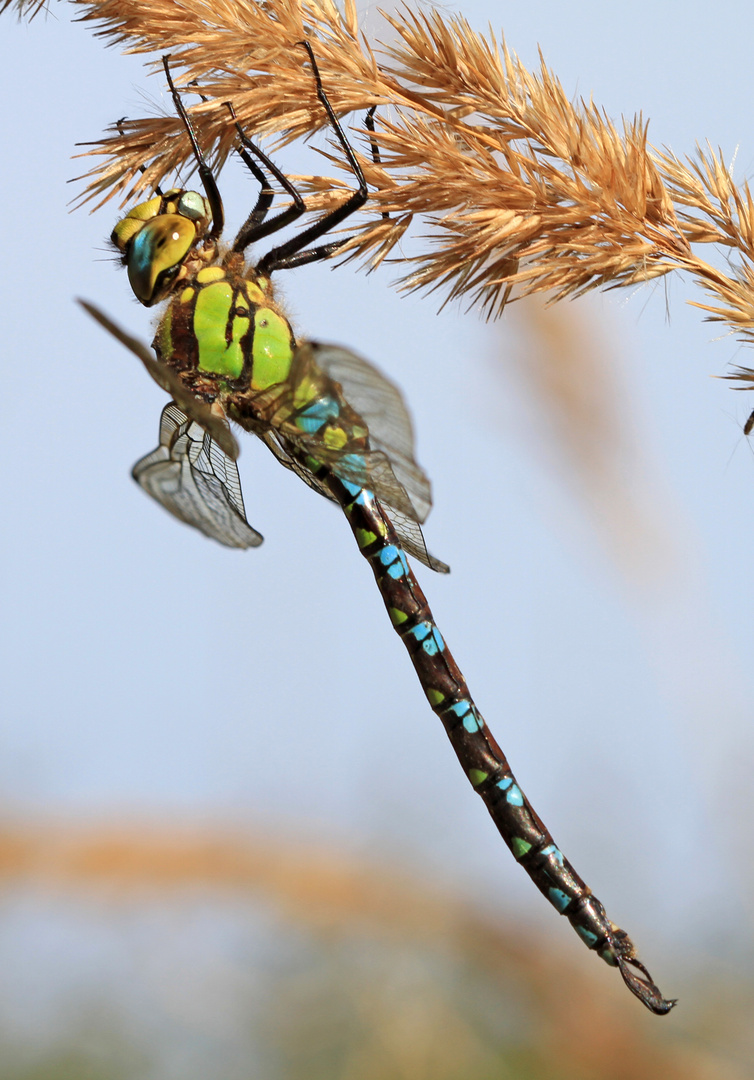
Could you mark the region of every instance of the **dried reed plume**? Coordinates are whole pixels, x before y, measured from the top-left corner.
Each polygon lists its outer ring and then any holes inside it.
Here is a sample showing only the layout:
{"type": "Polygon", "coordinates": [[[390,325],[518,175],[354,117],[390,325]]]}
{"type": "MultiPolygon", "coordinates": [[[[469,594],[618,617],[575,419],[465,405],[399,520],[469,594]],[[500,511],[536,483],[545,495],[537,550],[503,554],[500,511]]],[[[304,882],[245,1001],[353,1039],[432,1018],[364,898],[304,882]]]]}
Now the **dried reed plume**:
{"type": "MultiPolygon", "coordinates": [[[[514,1076],[498,1059],[493,1067],[469,1070],[468,1056],[459,1070],[428,1066],[440,1045],[453,1061],[467,1010],[459,1006],[451,988],[466,1003],[473,985],[482,983],[485,996],[507,990],[516,994],[516,1017],[535,1017],[520,1030],[516,1047],[532,1045],[531,1076],[587,1076],[594,1080],[718,1080],[721,1058],[709,1052],[710,1039],[695,1037],[691,1051],[675,1044],[660,1045],[621,994],[607,994],[591,970],[574,971],[568,951],[520,923],[506,923],[479,910],[437,882],[409,876],[387,862],[361,862],[325,843],[270,833],[268,820],[257,833],[236,827],[209,829],[195,822],[127,822],[88,826],[45,822],[17,825],[0,819],[0,881],[7,889],[34,888],[63,896],[69,904],[82,895],[87,903],[142,904],[180,891],[201,896],[203,905],[235,893],[247,907],[250,894],[275,907],[286,927],[295,926],[292,949],[300,951],[310,936],[328,942],[347,966],[333,992],[332,1008],[342,1024],[339,995],[350,994],[382,1036],[365,1070],[346,1071],[349,1077],[415,1076],[514,1076]],[[387,986],[365,982],[361,941],[373,941],[379,953],[399,949],[404,960],[426,952],[443,960],[431,969],[456,1006],[428,1027],[406,1026],[405,1014],[388,1021],[373,1012],[395,1001],[398,1012],[415,986],[391,975],[387,986]],[[394,1033],[409,1034],[412,1047],[427,1034],[421,1064],[397,1054],[384,1069],[374,1067],[375,1056],[395,1025],[394,1033]]],[[[727,1023],[718,1043],[725,1046],[726,1080],[745,1080],[730,1063],[731,1032],[742,1031],[750,998],[740,991],[737,1001],[728,1005],[727,1023]]],[[[288,1039],[307,1031],[306,1019],[273,997],[273,1006],[289,1014],[288,1039]]],[[[470,1036],[485,1030],[473,1025],[470,1036]]],[[[326,971],[319,972],[325,988],[326,971]]]]}
{"type": "MultiPolygon", "coordinates": [[[[425,215],[433,227],[424,252],[410,259],[411,268],[400,283],[405,289],[440,289],[447,300],[465,295],[489,316],[498,314],[510,296],[547,291],[556,299],[603,287],[625,286],[681,270],[689,271],[708,293],[707,303],[697,303],[712,321],[727,323],[745,342],[754,338],[754,205],[748,185],[737,187],[719,153],[698,147],[696,159],[685,162],[650,148],[641,116],[616,127],[592,101],[571,101],[545,63],[533,74],[503,44],[476,34],[461,16],[404,11],[388,18],[398,43],[379,47],[380,61],[358,28],[353,0],[345,0],[344,14],[329,0],[76,0],[84,19],[99,23],[98,35],[135,53],[169,53],[182,85],[195,82],[205,100],[192,108],[201,143],[219,167],[233,148],[235,133],[224,103],[231,100],[244,130],[256,137],[274,132],[287,141],[324,125],[325,119],[299,42],[311,40],[329,97],[338,114],[391,105],[394,119],[378,119],[379,165],[367,154],[361,160],[372,191],[364,220],[346,250],[373,266],[391,252],[416,214],[425,215]],[[726,273],[697,256],[691,245],[712,243],[736,252],[726,273]]],[[[130,196],[157,184],[191,161],[191,148],[177,116],[128,121],[89,151],[105,160],[88,173],[86,197],[130,196]]],[[[344,179],[301,177],[314,209],[322,210],[339,200],[344,179]]],[[[26,0],[26,10],[37,10],[36,0],[26,0]]]]}

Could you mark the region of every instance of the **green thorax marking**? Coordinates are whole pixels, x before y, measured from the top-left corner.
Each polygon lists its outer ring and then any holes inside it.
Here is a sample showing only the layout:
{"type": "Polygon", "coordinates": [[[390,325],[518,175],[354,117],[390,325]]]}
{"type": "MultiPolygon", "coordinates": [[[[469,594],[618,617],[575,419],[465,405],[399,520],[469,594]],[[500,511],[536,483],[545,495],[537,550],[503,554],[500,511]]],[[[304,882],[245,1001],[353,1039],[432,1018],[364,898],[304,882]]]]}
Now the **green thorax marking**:
{"type": "Polygon", "coordinates": [[[287,321],[278,312],[267,306],[257,308],[254,317],[251,390],[266,390],[271,386],[286,381],[289,377],[293,355],[293,338],[291,329],[287,321]]]}
{"type": "Polygon", "coordinates": [[[231,263],[236,261],[231,257],[224,264],[203,267],[176,293],[160,323],[155,340],[155,347],[163,360],[181,370],[193,370],[200,374],[235,381],[243,378],[251,391],[261,391],[286,381],[290,374],[294,345],[293,333],[287,321],[278,310],[272,298],[269,280],[256,277],[231,263]]]}

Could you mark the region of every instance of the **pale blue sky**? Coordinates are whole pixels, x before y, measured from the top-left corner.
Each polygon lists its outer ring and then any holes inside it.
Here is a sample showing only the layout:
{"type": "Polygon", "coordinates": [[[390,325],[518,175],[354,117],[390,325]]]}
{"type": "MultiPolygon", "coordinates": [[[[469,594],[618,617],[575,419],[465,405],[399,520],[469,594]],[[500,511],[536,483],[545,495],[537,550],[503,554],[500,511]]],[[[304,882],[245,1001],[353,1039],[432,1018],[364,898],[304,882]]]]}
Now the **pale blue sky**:
{"type": "MultiPolygon", "coordinates": [[[[82,165],[69,156],[116,118],[144,112],[144,93],[167,108],[161,78],[145,77],[140,60],[106,50],[58,4],[50,17],[23,26],[4,16],[0,136],[5,235],[1,478],[5,526],[0,543],[2,593],[0,803],[12,815],[114,816],[175,814],[299,827],[361,847],[378,846],[437,872],[491,905],[552,924],[555,917],[514,863],[470,790],[420,690],[344,520],[247,438],[240,465],[249,519],[266,537],[259,551],[228,552],[168,518],[129,480],[130,465],[155,445],[163,396],[136,362],[73,305],[74,295],[87,296],[147,340],[151,316],[136,304],[105,248],[118,209],[67,212],[82,165]]],[[[455,305],[437,315],[435,298],[397,296],[389,269],[372,276],[318,265],[281,276],[280,289],[302,334],[346,344],[377,363],[403,387],[417,424],[420,461],[433,479],[435,506],[425,531],[429,547],[454,568],[449,579],[420,574],[439,624],[523,787],[572,862],[635,940],[663,987],[673,988],[673,954],[692,934],[701,949],[751,951],[752,684],[750,675],[754,458],[740,431],[752,399],[709,377],[752,357],[683,302],[701,295],[682,279],[588,301],[625,387],[625,422],[641,446],[668,524],[674,572],[651,601],[629,599],[631,591],[543,451],[548,437],[504,357],[522,341],[511,316],[493,328],[455,305]]],[[[754,172],[752,7],[739,3],[708,4],[502,4],[477,0],[462,7],[473,27],[500,26],[525,63],[535,64],[537,44],[569,92],[590,95],[615,118],[643,111],[653,140],[683,155],[707,138],[735,163],[738,180],[754,172]]],[[[240,164],[231,163],[221,179],[230,231],[244,219],[254,195],[240,164]]],[[[313,150],[283,156],[290,171],[321,171],[313,150]]]]}

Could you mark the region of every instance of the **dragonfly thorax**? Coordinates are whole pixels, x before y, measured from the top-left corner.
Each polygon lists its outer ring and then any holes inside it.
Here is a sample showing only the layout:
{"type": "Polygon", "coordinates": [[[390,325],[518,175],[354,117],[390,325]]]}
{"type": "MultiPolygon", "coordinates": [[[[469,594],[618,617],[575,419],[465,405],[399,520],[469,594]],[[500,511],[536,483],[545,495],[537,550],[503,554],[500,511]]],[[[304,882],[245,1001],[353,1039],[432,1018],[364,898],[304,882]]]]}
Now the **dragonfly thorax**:
{"type": "Polygon", "coordinates": [[[199,193],[182,189],[174,189],[135,206],[116,226],[110,238],[122,253],[134,295],[146,306],[152,306],[166,298],[179,282],[191,272],[185,265],[189,255],[194,252],[202,262],[212,262],[216,253],[214,245],[205,250],[197,248],[212,222],[208,200],[199,193]]]}
{"type": "Polygon", "coordinates": [[[290,324],[274,300],[270,280],[246,266],[242,253],[229,251],[209,264],[188,260],[185,266],[189,271],[172,292],[167,308],[159,324],[153,345],[161,362],[178,371],[186,386],[207,401],[249,391],[256,393],[287,381],[296,344],[290,324]]]}

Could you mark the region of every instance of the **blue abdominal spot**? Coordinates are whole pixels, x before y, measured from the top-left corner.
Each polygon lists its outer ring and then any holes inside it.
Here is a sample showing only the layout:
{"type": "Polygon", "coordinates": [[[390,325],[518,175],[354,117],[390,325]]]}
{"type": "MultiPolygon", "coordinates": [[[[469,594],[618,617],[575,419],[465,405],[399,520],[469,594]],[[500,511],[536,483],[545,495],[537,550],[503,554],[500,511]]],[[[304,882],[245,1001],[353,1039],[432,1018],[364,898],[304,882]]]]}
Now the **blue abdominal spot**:
{"type": "Polygon", "coordinates": [[[336,399],[329,397],[316,400],[299,413],[295,423],[299,429],[309,434],[315,434],[330,420],[337,418],[340,412],[340,408],[336,399]]]}
{"type": "Polygon", "coordinates": [[[432,656],[444,650],[444,642],[439,631],[431,622],[423,621],[412,628],[410,632],[418,642],[421,642],[422,647],[427,654],[432,656]]]}
{"type": "Polygon", "coordinates": [[[392,578],[397,579],[409,572],[405,556],[402,551],[394,545],[386,545],[379,553],[379,560],[392,578]]]}

